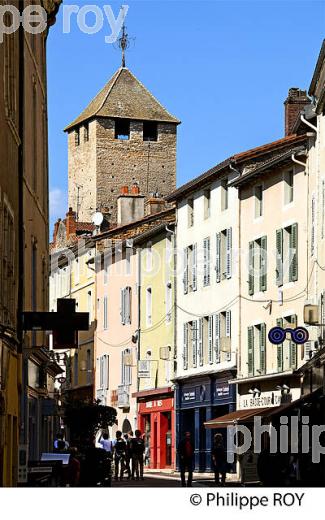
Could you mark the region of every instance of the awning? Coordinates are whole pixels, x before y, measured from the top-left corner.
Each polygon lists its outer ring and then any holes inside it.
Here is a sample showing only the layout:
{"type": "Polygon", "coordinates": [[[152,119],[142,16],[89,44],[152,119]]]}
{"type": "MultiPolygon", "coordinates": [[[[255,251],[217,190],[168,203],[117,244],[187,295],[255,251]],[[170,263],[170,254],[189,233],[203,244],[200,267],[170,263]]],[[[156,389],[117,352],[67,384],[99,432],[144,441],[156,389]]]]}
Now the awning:
{"type": "Polygon", "coordinates": [[[263,407],[252,409],[244,409],[238,410],[214,419],[208,421],[204,423],[205,428],[214,429],[221,428],[225,428],[229,426],[234,426],[237,424],[242,424],[252,422],[255,416],[260,416],[264,418],[271,417],[278,414],[282,412],[286,412],[300,405],[304,400],[305,402],[307,396],[279,406],[269,407],[263,407]]]}

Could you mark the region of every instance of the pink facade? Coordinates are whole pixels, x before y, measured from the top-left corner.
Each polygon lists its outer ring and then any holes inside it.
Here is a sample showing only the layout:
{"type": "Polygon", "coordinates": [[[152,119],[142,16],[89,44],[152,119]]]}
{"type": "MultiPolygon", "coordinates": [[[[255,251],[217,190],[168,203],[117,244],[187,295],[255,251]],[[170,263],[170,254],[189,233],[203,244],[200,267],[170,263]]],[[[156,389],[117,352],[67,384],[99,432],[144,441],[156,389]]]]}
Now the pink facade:
{"type": "Polygon", "coordinates": [[[104,404],[116,408],[118,413],[118,425],[113,427],[113,436],[117,428],[125,433],[135,430],[137,425],[137,402],[131,395],[137,391],[137,344],[131,340],[138,328],[137,257],[134,249],[122,247],[122,242],[118,251],[108,259],[107,250],[101,266],[97,266],[96,282],[97,292],[96,296],[97,312],[97,329],[95,335],[96,374],[95,389],[95,396],[104,404]]]}

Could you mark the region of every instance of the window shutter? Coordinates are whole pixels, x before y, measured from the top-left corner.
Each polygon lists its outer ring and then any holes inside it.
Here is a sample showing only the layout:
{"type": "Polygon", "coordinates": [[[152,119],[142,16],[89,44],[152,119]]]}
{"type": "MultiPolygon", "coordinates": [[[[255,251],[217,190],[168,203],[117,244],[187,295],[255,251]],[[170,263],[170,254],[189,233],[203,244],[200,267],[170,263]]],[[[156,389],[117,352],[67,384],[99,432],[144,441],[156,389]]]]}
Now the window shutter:
{"type": "Polygon", "coordinates": [[[215,266],[216,272],[216,281],[218,284],[221,280],[221,233],[217,233],[216,236],[216,268],[215,266]]]}
{"type": "Polygon", "coordinates": [[[231,311],[226,311],[226,337],[231,337],[231,311]]]}
{"type": "Polygon", "coordinates": [[[185,323],[183,325],[183,367],[185,371],[188,367],[188,325],[189,324],[185,323]]]}
{"type": "Polygon", "coordinates": [[[184,288],[184,294],[187,294],[188,292],[188,248],[185,248],[184,251],[184,276],[183,280],[184,288]]]}
{"type": "Polygon", "coordinates": [[[265,236],[261,238],[260,257],[260,291],[266,291],[267,287],[267,237],[265,236]]]}
{"type": "Polygon", "coordinates": [[[289,280],[293,282],[298,280],[298,224],[294,224],[291,226],[290,241],[290,245],[289,243],[290,251],[290,255],[289,280]]]}
{"type": "Polygon", "coordinates": [[[104,296],[104,301],[103,299],[104,307],[103,309],[104,315],[103,323],[105,331],[108,327],[108,300],[107,296],[104,296]]]}
{"type": "Polygon", "coordinates": [[[197,320],[194,320],[192,323],[192,363],[194,368],[197,367],[197,358],[198,348],[197,344],[198,332],[198,324],[197,320]]]}
{"type": "Polygon", "coordinates": [[[303,357],[304,361],[308,361],[311,357],[312,349],[312,343],[311,341],[307,341],[303,346],[302,344],[304,355],[303,357]]]}
{"type": "MultiPolygon", "coordinates": [[[[290,340],[289,345],[289,354],[290,364],[290,368],[295,369],[297,366],[297,344],[290,340]]],[[[296,315],[292,315],[291,318],[291,324],[293,324],[294,328],[297,324],[297,317],[296,315]]]]}
{"type": "Polygon", "coordinates": [[[104,360],[102,355],[100,358],[100,388],[102,389],[104,386],[104,360]]]}
{"type": "Polygon", "coordinates": [[[316,207],[315,209],[316,204],[315,195],[312,196],[311,205],[311,255],[314,256],[315,254],[315,213],[316,207]]]}
{"type": "Polygon", "coordinates": [[[192,255],[192,290],[195,291],[197,290],[197,243],[193,244],[192,255]]]}
{"type": "Polygon", "coordinates": [[[254,372],[254,327],[250,326],[249,328],[248,326],[248,376],[253,376],[254,372]]]}
{"type": "Polygon", "coordinates": [[[128,286],[125,290],[125,323],[127,324],[131,324],[131,288],[129,287],[128,286]]]}
{"type": "Polygon", "coordinates": [[[202,366],[204,362],[203,355],[203,318],[200,318],[198,321],[198,346],[199,358],[199,362],[200,366],[202,366]]]}
{"type": "Polygon", "coordinates": [[[231,278],[232,274],[232,228],[228,228],[226,234],[226,276],[228,279],[231,278]]]}
{"type": "Polygon", "coordinates": [[[213,317],[211,314],[208,318],[208,363],[211,364],[213,363],[213,317]]]}
{"type": "Polygon", "coordinates": [[[220,314],[215,314],[214,319],[215,317],[215,329],[214,346],[215,358],[215,362],[218,363],[220,362],[220,314]]]}
{"type": "Polygon", "coordinates": [[[249,295],[253,295],[254,293],[254,242],[250,242],[249,245],[249,268],[248,279],[249,291],[249,295]]]}
{"type": "Polygon", "coordinates": [[[204,261],[204,272],[203,285],[205,286],[209,285],[210,281],[210,240],[211,239],[207,238],[203,241],[204,261]]]}
{"type": "Polygon", "coordinates": [[[280,229],[276,231],[276,285],[278,286],[282,286],[283,284],[283,231],[284,230],[280,229]]]}
{"type": "Polygon", "coordinates": [[[125,324],[125,290],[123,289],[121,289],[121,321],[124,326],[125,324]]]}
{"type": "Polygon", "coordinates": [[[264,322],[260,327],[260,370],[262,374],[266,374],[266,326],[264,322]]]}
{"type": "MultiPolygon", "coordinates": [[[[282,372],[283,370],[283,343],[282,343],[278,345],[277,346],[277,370],[278,372],[282,372]]],[[[284,319],[280,318],[276,320],[276,324],[277,326],[282,328],[283,326],[283,320],[284,319]]]]}
{"type": "Polygon", "coordinates": [[[110,356],[106,355],[104,357],[104,361],[103,380],[103,388],[107,390],[108,390],[109,386],[109,357],[110,356]]]}

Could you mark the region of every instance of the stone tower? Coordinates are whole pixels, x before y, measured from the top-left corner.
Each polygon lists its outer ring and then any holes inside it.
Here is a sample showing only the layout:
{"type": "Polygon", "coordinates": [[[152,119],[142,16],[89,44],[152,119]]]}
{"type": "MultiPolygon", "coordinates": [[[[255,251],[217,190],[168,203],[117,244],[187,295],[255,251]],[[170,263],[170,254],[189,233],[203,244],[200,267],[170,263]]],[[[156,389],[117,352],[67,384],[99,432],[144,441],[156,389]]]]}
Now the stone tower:
{"type": "Polygon", "coordinates": [[[65,130],[68,134],[68,176],[69,206],[77,210],[78,220],[87,222],[95,211],[108,210],[111,215],[110,219],[113,224],[117,221],[117,200],[121,186],[130,186],[137,182],[141,192],[146,197],[158,192],[162,197],[168,194],[176,188],[176,146],[177,126],[180,122],[163,107],[127,68],[121,67],[82,113],[65,130]]]}

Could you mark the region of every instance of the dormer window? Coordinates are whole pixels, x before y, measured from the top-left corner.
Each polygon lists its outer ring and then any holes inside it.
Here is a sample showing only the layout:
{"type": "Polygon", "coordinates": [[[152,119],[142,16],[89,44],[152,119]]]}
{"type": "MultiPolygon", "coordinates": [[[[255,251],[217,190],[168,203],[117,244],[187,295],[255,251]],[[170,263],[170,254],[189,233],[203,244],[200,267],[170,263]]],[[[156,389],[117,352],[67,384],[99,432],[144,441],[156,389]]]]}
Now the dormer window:
{"type": "Polygon", "coordinates": [[[158,137],[158,126],[156,122],[148,121],[144,121],[143,124],[143,141],[157,141],[158,137]]]}
{"type": "Polygon", "coordinates": [[[116,119],[115,122],[115,139],[125,140],[129,140],[130,136],[130,121],[126,119],[116,119]]]}

